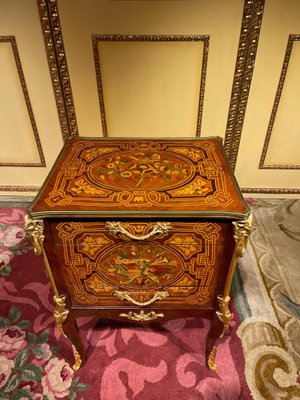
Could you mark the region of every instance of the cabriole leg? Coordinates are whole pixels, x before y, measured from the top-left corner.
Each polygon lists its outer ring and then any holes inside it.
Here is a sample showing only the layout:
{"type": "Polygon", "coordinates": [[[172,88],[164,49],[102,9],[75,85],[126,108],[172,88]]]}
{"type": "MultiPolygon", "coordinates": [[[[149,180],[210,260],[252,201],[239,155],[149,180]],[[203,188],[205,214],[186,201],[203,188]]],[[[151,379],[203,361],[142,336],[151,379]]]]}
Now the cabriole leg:
{"type": "Polygon", "coordinates": [[[69,311],[66,307],[65,300],[65,295],[59,296],[54,296],[54,299],[56,306],[54,313],[54,317],[57,328],[61,331],[63,335],[71,341],[74,358],[74,362],[73,369],[78,370],[81,365],[84,353],[84,350],[80,339],[76,322],[76,319],[69,315],[69,311]]]}

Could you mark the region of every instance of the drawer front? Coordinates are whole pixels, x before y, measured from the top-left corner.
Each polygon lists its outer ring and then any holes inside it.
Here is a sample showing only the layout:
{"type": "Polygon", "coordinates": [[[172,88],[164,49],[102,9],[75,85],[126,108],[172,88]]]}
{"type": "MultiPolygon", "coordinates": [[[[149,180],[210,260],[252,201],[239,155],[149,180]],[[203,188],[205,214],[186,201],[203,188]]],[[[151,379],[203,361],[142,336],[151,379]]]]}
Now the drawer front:
{"type": "Polygon", "coordinates": [[[72,304],[76,306],[130,307],[143,306],[147,307],[154,303],[160,308],[193,307],[211,308],[215,292],[218,270],[221,264],[224,248],[224,239],[228,224],[212,223],[192,223],[172,222],[163,233],[153,234],[158,224],[154,223],[143,223],[137,222],[121,224],[122,232],[118,234],[105,223],[101,222],[74,222],[49,223],[55,244],[58,259],[72,304]]]}

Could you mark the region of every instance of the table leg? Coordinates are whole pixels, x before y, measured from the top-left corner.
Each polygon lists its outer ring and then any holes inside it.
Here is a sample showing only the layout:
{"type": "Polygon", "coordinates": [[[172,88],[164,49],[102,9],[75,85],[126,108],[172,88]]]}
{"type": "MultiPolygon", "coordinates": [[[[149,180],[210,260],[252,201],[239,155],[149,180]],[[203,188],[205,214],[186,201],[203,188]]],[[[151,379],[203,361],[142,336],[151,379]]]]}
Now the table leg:
{"type": "Polygon", "coordinates": [[[77,325],[76,320],[76,318],[70,315],[69,315],[64,324],[63,327],[64,332],[67,338],[71,341],[74,358],[74,364],[72,368],[77,371],[80,367],[84,357],[84,348],[81,341],[79,334],[77,325]]]}
{"type": "Polygon", "coordinates": [[[227,331],[229,327],[231,316],[228,305],[230,300],[229,296],[224,297],[222,296],[218,296],[219,307],[219,311],[215,312],[212,318],[210,327],[206,343],[206,352],[207,362],[209,367],[212,371],[216,371],[217,365],[215,361],[216,351],[216,347],[218,343],[219,339],[223,337],[227,331]]]}
{"type": "Polygon", "coordinates": [[[65,295],[55,295],[54,300],[56,307],[54,313],[54,317],[57,328],[62,332],[62,334],[70,340],[72,344],[72,348],[75,361],[73,367],[74,370],[79,370],[84,354],[84,349],[81,341],[79,335],[78,328],[76,322],[76,318],[71,315],[72,311],[70,312],[66,307],[66,299],[65,295]]]}

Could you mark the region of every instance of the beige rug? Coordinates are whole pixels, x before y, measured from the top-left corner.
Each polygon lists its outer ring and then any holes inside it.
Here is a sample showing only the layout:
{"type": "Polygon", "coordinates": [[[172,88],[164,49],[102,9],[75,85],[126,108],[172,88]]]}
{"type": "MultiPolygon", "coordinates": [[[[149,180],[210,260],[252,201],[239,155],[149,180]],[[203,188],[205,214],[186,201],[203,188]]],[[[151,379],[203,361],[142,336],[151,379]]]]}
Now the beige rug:
{"type": "Polygon", "coordinates": [[[241,339],[246,359],[245,374],[252,395],[255,400],[266,399],[284,399],[288,400],[300,399],[300,382],[299,378],[300,364],[300,200],[249,200],[254,216],[253,227],[246,254],[240,261],[236,280],[244,290],[237,290],[235,297],[243,321],[238,330],[238,334],[241,339]]]}

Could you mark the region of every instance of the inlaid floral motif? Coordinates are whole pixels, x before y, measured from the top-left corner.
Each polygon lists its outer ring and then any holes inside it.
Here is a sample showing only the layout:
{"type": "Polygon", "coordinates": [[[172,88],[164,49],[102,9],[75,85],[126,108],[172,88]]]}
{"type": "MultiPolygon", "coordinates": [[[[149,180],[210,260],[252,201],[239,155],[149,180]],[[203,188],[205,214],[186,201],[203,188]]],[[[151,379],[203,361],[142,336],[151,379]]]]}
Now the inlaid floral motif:
{"type": "Polygon", "coordinates": [[[105,254],[104,253],[99,263],[98,271],[106,276],[105,277],[114,283],[125,286],[138,287],[144,286],[151,287],[168,282],[176,278],[182,269],[182,262],[176,254],[160,245],[151,245],[139,244],[133,245],[119,245],[105,254]]]}
{"type": "Polygon", "coordinates": [[[105,191],[89,184],[85,179],[86,178],[81,178],[76,181],[72,181],[70,185],[70,190],[78,195],[84,193],[84,194],[93,195],[98,195],[102,196],[105,195],[105,191]]]}
{"type": "Polygon", "coordinates": [[[192,257],[190,256],[194,254],[199,250],[200,240],[191,235],[183,234],[174,234],[171,239],[166,242],[174,247],[179,251],[187,258],[192,257]]]}
{"type": "Polygon", "coordinates": [[[86,288],[92,290],[92,292],[97,293],[95,294],[102,293],[112,293],[115,288],[109,285],[105,282],[100,279],[96,274],[93,274],[91,277],[85,280],[85,284],[86,288]]]}
{"type": "Polygon", "coordinates": [[[101,250],[106,246],[112,242],[105,237],[104,235],[98,234],[94,236],[90,235],[84,237],[83,241],[77,243],[77,247],[78,246],[80,251],[88,255],[93,257],[94,256],[101,250]]]}
{"type": "Polygon", "coordinates": [[[153,151],[138,152],[126,151],[121,153],[117,153],[113,156],[108,156],[96,161],[91,168],[91,176],[97,181],[109,186],[120,188],[120,182],[122,182],[122,187],[127,187],[133,189],[152,189],[170,187],[180,184],[188,179],[191,174],[191,166],[188,161],[174,154],[163,152],[151,152],[153,151]]]}
{"type": "Polygon", "coordinates": [[[171,151],[182,154],[197,162],[205,157],[204,151],[201,149],[195,149],[191,147],[173,147],[175,148],[171,148],[171,151]]]}
{"type": "Polygon", "coordinates": [[[204,196],[208,194],[210,192],[212,192],[212,186],[211,181],[206,180],[198,176],[193,182],[188,185],[176,190],[172,191],[172,194],[179,197],[180,196],[188,196],[186,195],[193,196],[204,196]]]}
{"type": "Polygon", "coordinates": [[[91,161],[96,158],[106,153],[110,153],[116,150],[118,150],[118,147],[90,147],[92,148],[88,148],[82,152],[82,157],[88,161],[91,161]]]}

